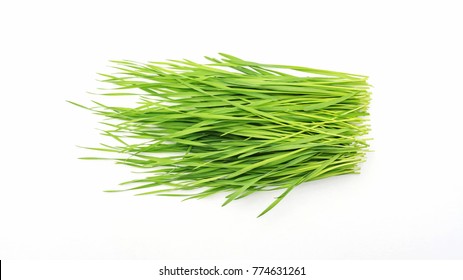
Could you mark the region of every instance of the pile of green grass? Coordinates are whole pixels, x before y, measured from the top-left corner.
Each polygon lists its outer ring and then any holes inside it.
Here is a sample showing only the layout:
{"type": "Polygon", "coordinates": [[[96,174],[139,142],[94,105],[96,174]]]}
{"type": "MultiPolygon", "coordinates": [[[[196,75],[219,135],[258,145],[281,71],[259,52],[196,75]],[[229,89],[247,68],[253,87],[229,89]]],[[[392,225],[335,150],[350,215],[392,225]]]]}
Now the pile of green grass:
{"type": "Polygon", "coordinates": [[[363,161],[368,147],[365,136],[370,131],[366,119],[370,94],[366,76],[301,67],[258,63],[244,60],[222,53],[220,59],[206,57],[211,63],[201,64],[186,60],[140,63],[129,61],[113,61],[118,72],[111,75],[103,74],[104,82],[114,85],[108,95],[112,99],[119,95],[134,95],[138,103],[134,106],[111,106],[95,102],[95,106],[87,109],[105,117],[106,130],[102,133],[118,141],[116,145],[104,144],[94,150],[117,153],[115,162],[143,169],[145,177],[122,183],[123,190],[135,190],[142,194],[152,194],[168,196],[183,196],[187,199],[202,198],[218,193],[226,193],[225,205],[234,200],[262,191],[280,191],[279,195],[259,216],[263,215],[275,206],[294,188],[304,182],[345,174],[358,173],[359,163],[363,161]]]}

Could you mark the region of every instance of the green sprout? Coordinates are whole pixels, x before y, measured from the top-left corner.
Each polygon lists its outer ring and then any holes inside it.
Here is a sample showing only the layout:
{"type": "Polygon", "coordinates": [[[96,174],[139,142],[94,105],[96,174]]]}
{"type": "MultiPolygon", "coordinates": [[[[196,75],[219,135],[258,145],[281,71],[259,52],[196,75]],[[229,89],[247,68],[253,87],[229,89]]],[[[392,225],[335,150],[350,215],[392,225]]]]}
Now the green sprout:
{"type": "Polygon", "coordinates": [[[84,107],[105,118],[103,135],[112,138],[116,144],[103,144],[93,150],[115,153],[114,162],[143,170],[144,177],[121,183],[122,189],[114,191],[131,190],[138,191],[138,195],[182,196],[186,199],[199,199],[218,193],[226,193],[225,205],[233,201],[261,191],[280,191],[279,195],[259,216],[264,215],[276,205],[297,186],[304,182],[345,174],[359,173],[359,165],[364,159],[369,146],[365,137],[369,130],[367,121],[370,92],[366,76],[295,66],[255,63],[222,53],[220,59],[206,57],[211,63],[201,64],[188,60],[140,63],[131,61],[113,61],[117,74],[102,74],[104,81],[114,87],[104,94],[113,100],[115,96],[128,95],[137,100],[135,105],[126,107],[105,105],[96,101],[94,107],[84,107]]]}

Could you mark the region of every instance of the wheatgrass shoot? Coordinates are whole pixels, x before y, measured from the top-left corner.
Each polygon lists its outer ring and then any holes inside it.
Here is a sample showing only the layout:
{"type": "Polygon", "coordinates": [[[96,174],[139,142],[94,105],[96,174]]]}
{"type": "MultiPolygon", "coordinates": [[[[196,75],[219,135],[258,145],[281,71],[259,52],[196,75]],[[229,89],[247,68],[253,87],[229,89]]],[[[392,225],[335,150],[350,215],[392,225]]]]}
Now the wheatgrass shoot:
{"type": "Polygon", "coordinates": [[[139,195],[181,196],[187,199],[200,199],[219,193],[227,194],[223,205],[255,193],[267,191],[280,191],[279,195],[259,216],[268,212],[301,183],[339,175],[359,173],[359,165],[364,159],[369,145],[365,136],[370,131],[367,121],[370,92],[366,76],[303,67],[251,62],[223,53],[220,58],[205,57],[210,62],[202,64],[187,60],[174,60],[142,63],[130,61],[112,61],[116,74],[102,74],[103,82],[113,86],[101,94],[112,100],[120,95],[130,95],[137,100],[136,105],[120,106],[109,106],[96,101],[92,107],[84,107],[105,118],[103,134],[119,144],[105,144],[91,149],[116,154],[111,159],[117,163],[127,165],[142,171],[143,177],[121,183],[121,188],[113,191],[133,190],[139,195]]]}

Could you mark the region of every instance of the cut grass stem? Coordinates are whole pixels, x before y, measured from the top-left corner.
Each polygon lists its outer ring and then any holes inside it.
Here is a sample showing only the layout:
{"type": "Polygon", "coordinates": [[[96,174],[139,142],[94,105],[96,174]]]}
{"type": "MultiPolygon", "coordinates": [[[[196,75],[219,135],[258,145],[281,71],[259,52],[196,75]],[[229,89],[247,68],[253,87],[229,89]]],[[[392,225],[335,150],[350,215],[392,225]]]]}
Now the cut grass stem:
{"type": "Polygon", "coordinates": [[[272,209],[297,186],[304,182],[345,174],[358,174],[358,163],[363,162],[369,146],[365,135],[370,131],[367,121],[370,98],[370,87],[365,76],[305,67],[251,62],[226,54],[220,54],[221,58],[206,57],[211,63],[201,64],[188,60],[174,60],[144,63],[122,60],[112,61],[116,74],[100,74],[103,83],[110,84],[111,88],[99,94],[112,99],[119,97],[136,99],[136,106],[112,106],[93,101],[93,108],[70,102],[74,105],[90,110],[104,118],[102,135],[114,140],[115,144],[103,144],[99,147],[88,149],[118,154],[115,158],[86,157],[82,159],[107,159],[140,169],[145,178],[124,182],[120,186],[133,185],[112,192],[128,190],[143,191],[137,195],[183,196],[187,199],[199,199],[222,192],[228,193],[224,205],[257,192],[280,190],[284,191],[258,216],[263,215],[272,209]]]}

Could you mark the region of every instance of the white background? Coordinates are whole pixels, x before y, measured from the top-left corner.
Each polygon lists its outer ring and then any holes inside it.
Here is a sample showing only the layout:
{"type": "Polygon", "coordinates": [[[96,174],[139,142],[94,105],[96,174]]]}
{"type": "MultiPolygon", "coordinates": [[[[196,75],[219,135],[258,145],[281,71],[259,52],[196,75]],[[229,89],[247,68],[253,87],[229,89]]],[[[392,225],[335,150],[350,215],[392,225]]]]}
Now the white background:
{"type": "Polygon", "coordinates": [[[4,1],[0,2],[0,148],[0,258],[16,259],[372,259],[463,259],[462,101],[462,34],[463,18],[457,1],[269,1],[212,1],[4,1]],[[102,192],[131,177],[130,169],[107,162],[77,160],[79,156],[93,155],[75,145],[92,146],[104,140],[95,129],[100,118],[69,104],[65,100],[88,103],[92,96],[85,93],[98,87],[96,72],[105,71],[109,59],[157,60],[187,58],[200,61],[203,55],[213,56],[219,52],[225,52],[247,59],[270,63],[293,64],[369,75],[374,86],[371,107],[372,149],[360,175],[338,177],[305,184],[296,189],[278,206],[262,218],[255,217],[277,194],[260,194],[220,207],[224,197],[218,196],[200,201],[181,202],[177,199],[153,196],[135,197],[129,193],[111,194],[102,192]]]}

